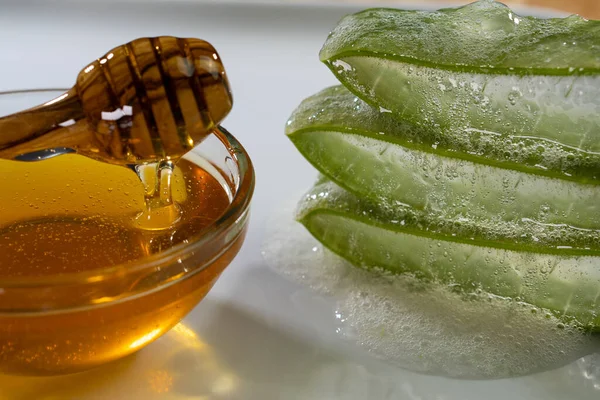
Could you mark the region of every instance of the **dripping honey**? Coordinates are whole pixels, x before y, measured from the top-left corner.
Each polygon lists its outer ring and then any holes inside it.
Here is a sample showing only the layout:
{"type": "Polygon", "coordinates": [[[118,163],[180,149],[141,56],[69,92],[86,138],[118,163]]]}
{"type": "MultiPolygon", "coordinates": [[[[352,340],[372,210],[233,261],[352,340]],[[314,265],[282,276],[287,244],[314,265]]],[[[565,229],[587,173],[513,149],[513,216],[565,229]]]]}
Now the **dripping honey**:
{"type": "MultiPolygon", "coordinates": [[[[104,269],[118,266],[126,273],[128,264],[164,251],[197,235],[217,220],[230,204],[230,195],[221,182],[194,162],[181,158],[170,177],[172,201],[178,205],[180,213],[178,221],[170,227],[153,230],[151,224],[141,228],[135,220],[146,211],[144,187],[132,170],[69,154],[39,162],[17,162],[0,160],[0,242],[0,278],[53,277],[74,273],[99,272],[94,278],[101,282],[104,269]]],[[[168,330],[186,315],[208,291],[220,273],[237,252],[243,239],[243,233],[206,268],[174,285],[120,301],[109,296],[67,287],[53,301],[67,304],[73,295],[91,300],[92,305],[69,307],[53,312],[0,313],[0,372],[39,374],[73,372],[116,359],[133,352],[168,330]]],[[[142,274],[134,280],[101,288],[111,294],[113,290],[120,296],[130,288],[153,284],[147,276],[142,274]]],[[[23,301],[19,298],[19,307],[23,307],[23,301]]]]}

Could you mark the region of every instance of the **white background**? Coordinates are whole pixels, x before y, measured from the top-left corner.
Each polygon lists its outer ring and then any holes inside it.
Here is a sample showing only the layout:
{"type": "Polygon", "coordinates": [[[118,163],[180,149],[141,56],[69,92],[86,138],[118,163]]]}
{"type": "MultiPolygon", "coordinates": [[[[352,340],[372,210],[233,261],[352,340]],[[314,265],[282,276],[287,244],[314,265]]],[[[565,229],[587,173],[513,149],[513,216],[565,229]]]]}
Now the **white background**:
{"type": "MultiPolygon", "coordinates": [[[[512,380],[472,382],[420,376],[379,363],[368,356],[334,343],[331,303],[281,278],[266,266],[260,253],[266,221],[272,212],[311,184],[315,173],[295,150],[283,133],[284,124],[290,113],[303,98],[337,82],[318,58],[318,52],[329,31],[344,14],[362,9],[365,5],[342,6],[308,5],[302,6],[248,5],[252,2],[144,1],[125,2],[26,1],[0,3],[0,57],[1,65],[0,90],[48,87],[70,87],[81,68],[113,47],[141,36],[171,35],[206,39],[217,48],[227,68],[234,93],[234,109],[224,124],[244,145],[254,161],[257,180],[250,231],[243,249],[208,296],[185,321],[186,330],[170,333],[135,356],[84,374],[55,378],[28,378],[0,377],[0,399],[283,399],[508,399],[571,399],[577,384],[563,371],[512,380]]],[[[578,399],[597,398],[587,390],[578,399]]]]}

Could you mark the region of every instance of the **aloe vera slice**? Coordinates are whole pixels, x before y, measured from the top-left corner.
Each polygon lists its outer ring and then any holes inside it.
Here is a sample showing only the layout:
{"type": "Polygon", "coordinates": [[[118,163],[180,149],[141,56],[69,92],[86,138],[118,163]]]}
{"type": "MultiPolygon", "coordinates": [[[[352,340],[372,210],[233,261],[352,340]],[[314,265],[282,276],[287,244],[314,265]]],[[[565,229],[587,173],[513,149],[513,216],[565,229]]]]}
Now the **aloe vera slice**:
{"type": "Polygon", "coordinates": [[[295,110],[290,119],[287,128],[288,133],[309,128],[314,125],[329,125],[338,130],[344,121],[348,127],[387,135],[386,137],[403,145],[462,159],[525,172],[584,183],[600,184],[600,154],[586,152],[537,138],[521,138],[516,140],[500,135],[489,135],[465,134],[454,132],[442,132],[438,129],[425,128],[398,117],[393,118],[391,114],[369,106],[354,94],[341,86],[328,88],[313,96],[308,98],[295,110]]]}
{"type": "Polygon", "coordinates": [[[600,332],[600,258],[596,250],[588,253],[573,254],[568,251],[562,252],[541,246],[535,249],[530,247],[525,250],[510,248],[498,242],[484,241],[476,242],[462,235],[454,235],[442,227],[436,231],[434,220],[427,220],[427,214],[411,214],[409,209],[385,210],[370,202],[358,198],[329,182],[321,180],[304,198],[299,205],[297,218],[313,236],[327,247],[356,266],[363,268],[377,268],[393,273],[410,273],[424,280],[432,280],[450,285],[467,293],[483,290],[494,295],[511,298],[549,310],[568,319],[574,319],[588,330],[600,332]]]}
{"type": "MultiPolygon", "coordinates": [[[[571,147],[575,153],[594,156],[600,151],[600,120],[597,116],[600,109],[600,23],[575,16],[562,19],[541,19],[519,16],[503,5],[492,1],[481,1],[463,7],[429,12],[386,9],[372,9],[345,17],[329,36],[320,53],[321,60],[327,64],[342,83],[370,104],[392,111],[394,115],[422,127],[448,136],[445,141],[449,143],[458,136],[472,136],[475,142],[499,136],[514,143],[515,151],[535,138],[540,154],[558,147],[571,147]]],[[[598,179],[596,169],[590,174],[598,179]]]]}
{"type": "Polygon", "coordinates": [[[492,221],[532,219],[542,223],[567,224],[584,228],[600,228],[600,191],[596,186],[531,174],[523,171],[500,168],[464,159],[455,158],[455,153],[439,147],[424,146],[417,138],[420,129],[390,117],[388,113],[380,113],[340,87],[333,87],[305,100],[293,114],[288,123],[286,133],[304,157],[320,171],[341,186],[358,195],[388,204],[405,203],[415,208],[444,214],[449,218],[459,217],[488,224],[492,221]]]}

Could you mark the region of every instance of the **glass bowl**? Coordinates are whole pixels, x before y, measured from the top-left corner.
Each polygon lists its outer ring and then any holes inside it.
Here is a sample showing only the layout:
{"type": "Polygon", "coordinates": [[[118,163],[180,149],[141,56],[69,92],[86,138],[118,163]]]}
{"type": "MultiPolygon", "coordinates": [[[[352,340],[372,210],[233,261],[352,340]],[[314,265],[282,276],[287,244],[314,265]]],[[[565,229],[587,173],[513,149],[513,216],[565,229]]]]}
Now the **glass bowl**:
{"type": "MultiPolygon", "coordinates": [[[[183,319],[206,295],[222,272],[237,254],[244,240],[247,227],[250,203],[254,188],[254,171],[247,153],[238,141],[220,126],[216,132],[185,156],[187,160],[200,166],[217,180],[228,194],[231,201],[223,213],[207,227],[200,230],[167,250],[123,264],[114,265],[101,269],[59,274],[0,277],[0,373],[24,375],[51,375],[77,372],[97,366],[135,352],[159,337],[183,319]]],[[[0,117],[42,103],[62,94],[63,90],[48,89],[0,92],[0,117]]]]}

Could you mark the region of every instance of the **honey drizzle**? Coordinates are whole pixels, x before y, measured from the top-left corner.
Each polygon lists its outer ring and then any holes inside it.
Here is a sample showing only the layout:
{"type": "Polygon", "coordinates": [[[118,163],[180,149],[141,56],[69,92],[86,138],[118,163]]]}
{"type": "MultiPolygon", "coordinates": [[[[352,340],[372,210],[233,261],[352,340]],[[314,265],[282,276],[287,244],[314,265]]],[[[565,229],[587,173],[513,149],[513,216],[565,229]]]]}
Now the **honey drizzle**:
{"type": "Polygon", "coordinates": [[[137,228],[148,230],[157,230],[170,228],[180,221],[182,216],[182,211],[180,205],[173,200],[172,187],[172,180],[175,167],[175,161],[164,159],[157,163],[136,165],[133,168],[144,187],[145,210],[136,217],[134,223],[137,228]]]}

